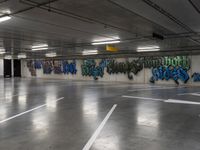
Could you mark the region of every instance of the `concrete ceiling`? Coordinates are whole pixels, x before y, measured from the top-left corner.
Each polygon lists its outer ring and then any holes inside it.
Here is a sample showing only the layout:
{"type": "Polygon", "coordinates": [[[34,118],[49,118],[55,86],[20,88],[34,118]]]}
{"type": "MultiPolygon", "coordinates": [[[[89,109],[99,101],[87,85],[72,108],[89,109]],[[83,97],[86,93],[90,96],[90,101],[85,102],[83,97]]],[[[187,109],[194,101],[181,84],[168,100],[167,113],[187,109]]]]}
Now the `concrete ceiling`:
{"type": "Polygon", "coordinates": [[[98,49],[101,55],[109,55],[114,53],[105,51],[105,45],[97,46],[92,46],[91,42],[96,39],[102,39],[109,38],[114,40],[117,36],[121,39],[121,43],[116,45],[120,50],[116,54],[135,54],[136,50],[138,46],[159,45],[161,49],[161,52],[180,53],[187,51],[189,53],[195,50],[200,52],[200,4],[199,0],[126,0],[42,0],[0,0],[0,11],[1,17],[9,13],[13,19],[0,23],[0,47],[5,47],[7,54],[12,54],[16,56],[19,53],[26,53],[29,58],[42,58],[46,52],[56,52],[58,56],[68,57],[71,56],[79,56],[84,49],[98,49]],[[33,52],[31,49],[32,45],[42,44],[46,42],[49,46],[49,50],[33,52]],[[152,32],[164,35],[164,40],[152,38],[152,32]]]}

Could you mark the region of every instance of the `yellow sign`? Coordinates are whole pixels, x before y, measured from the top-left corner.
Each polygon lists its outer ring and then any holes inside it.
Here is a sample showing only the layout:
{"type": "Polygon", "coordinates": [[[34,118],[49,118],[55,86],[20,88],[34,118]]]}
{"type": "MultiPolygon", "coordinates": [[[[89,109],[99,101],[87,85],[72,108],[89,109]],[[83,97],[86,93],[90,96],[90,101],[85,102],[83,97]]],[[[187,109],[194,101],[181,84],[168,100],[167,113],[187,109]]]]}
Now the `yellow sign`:
{"type": "Polygon", "coordinates": [[[119,51],[117,50],[119,49],[114,46],[110,45],[106,45],[106,51],[114,52],[119,51]]]}

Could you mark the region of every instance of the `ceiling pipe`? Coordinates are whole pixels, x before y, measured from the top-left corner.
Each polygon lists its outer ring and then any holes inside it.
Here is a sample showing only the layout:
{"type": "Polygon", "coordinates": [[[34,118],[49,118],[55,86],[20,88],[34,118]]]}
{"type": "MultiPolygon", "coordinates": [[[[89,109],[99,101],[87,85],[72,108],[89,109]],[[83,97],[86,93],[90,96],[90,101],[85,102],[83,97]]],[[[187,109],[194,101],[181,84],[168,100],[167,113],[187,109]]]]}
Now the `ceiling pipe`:
{"type": "Polygon", "coordinates": [[[188,0],[189,2],[198,13],[200,14],[200,10],[195,4],[192,0],[188,0]]]}
{"type": "MultiPolygon", "coordinates": [[[[102,25],[108,27],[121,31],[122,31],[133,34],[134,35],[136,35],[136,33],[135,33],[130,30],[116,26],[115,26],[111,24],[105,23],[101,21],[91,18],[87,17],[77,14],[76,14],[72,12],[61,10],[57,8],[53,7],[51,7],[51,12],[61,15],[68,17],[69,17],[82,21],[90,23],[97,23],[102,25]]],[[[38,3],[30,0],[21,0],[21,2],[30,6],[34,6],[39,4],[38,3]],[[27,3],[28,2],[30,3],[27,3]]],[[[44,6],[40,6],[38,7],[44,10],[47,10],[48,12],[48,6],[46,6],[42,5],[44,6]]]]}
{"type": "MultiPolygon", "coordinates": [[[[135,15],[137,15],[153,23],[154,24],[155,24],[162,27],[163,29],[168,30],[168,29],[164,27],[159,24],[158,24],[155,22],[154,22],[151,20],[143,16],[141,16],[141,15],[136,13],[125,7],[124,7],[116,2],[115,2],[112,0],[106,0],[111,3],[112,3],[112,4],[117,6],[125,10],[126,11],[135,15]]],[[[152,2],[147,0],[148,1],[144,1],[149,4],[148,5],[150,4],[150,6],[155,5],[155,3],[152,4],[152,2]]],[[[193,32],[191,33],[194,35],[195,35],[197,34],[193,31],[191,30],[193,29],[189,29],[189,27],[183,27],[186,28],[189,30],[193,32]]],[[[198,44],[200,44],[200,42],[196,40],[192,39],[189,39],[198,44]]],[[[168,35],[163,35],[165,39],[166,38],[170,38],[172,37],[168,37],[168,35]]],[[[192,38],[189,36],[185,36],[185,38],[192,38]]],[[[171,18],[175,18],[176,19],[172,21],[178,20],[176,18],[172,16],[171,18]]],[[[178,34],[171,34],[174,35],[180,35],[178,34]]],[[[170,32],[172,32],[171,30],[170,32]]],[[[159,8],[160,10],[160,7],[159,8]]]]}
{"type": "MultiPolygon", "coordinates": [[[[10,15],[10,16],[25,12],[35,8],[38,7],[45,5],[49,3],[49,0],[48,2],[38,3],[37,5],[30,7],[20,10],[14,12],[9,14],[4,14],[0,16],[0,18],[4,17],[8,15],[10,15]]],[[[58,1],[59,0],[50,0],[50,4],[51,3],[58,1]]],[[[20,1],[22,0],[18,0],[20,1]]]]}
{"type": "MultiPolygon", "coordinates": [[[[39,6],[38,5],[40,4],[38,3],[33,1],[27,0],[21,0],[18,2],[20,2],[27,5],[34,7],[37,7],[41,9],[49,11],[57,14],[62,15],[76,19],[78,19],[85,22],[92,23],[94,23],[89,20],[86,20],[87,18],[86,19],[82,18],[78,17],[80,18],[78,18],[72,14],[67,15],[61,12],[62,10],[57,9],[52,7],[53,6],[50,6],[50,2],[45,4],[49,4],[48,6],[43,5],[39,6]],[[61,11],[60,12],[60,13],[56,11],[55,10],[61,11]]],[[[65,28],[79,32],[85,33],[87,34],[96,35],[109,38],[113,38],[105,35],[102,35],[97,33],[87,32],[89,31],[84,31],[82,30],[69,27],[66,27],[62,26],[62,28],[65,28]]],[[[37,22],[55,26],[55,24],[51,24],[43,21],[42,22],[37,20],[36,19],[37,22]]],[[[30,20],[30,19],[22,17],[16,16],[23,19],[30,20]]],[[[61,29],[61,26],[56,25],[56,27],[60,27],[61,29]]],[[[35,21],[36,20],[31,20],[31,21],[35,21]]],[[[114,29],[114,26],[113,27],[114,29]]]]}
{"type": "MultiPolygon", "coordinates": [[[[196,32],[191,29],[190,27],[183,23],[172,15],[166,11],[158,5],[150,0],[142,0],[142,1],[159,12],[174,22],[187,31],[196,35],[196,32]]],[[[200,45],[200,41],[197,40],[192,38],[191,36],[190,39],[191,40],[199,45],[200,45]]]]}

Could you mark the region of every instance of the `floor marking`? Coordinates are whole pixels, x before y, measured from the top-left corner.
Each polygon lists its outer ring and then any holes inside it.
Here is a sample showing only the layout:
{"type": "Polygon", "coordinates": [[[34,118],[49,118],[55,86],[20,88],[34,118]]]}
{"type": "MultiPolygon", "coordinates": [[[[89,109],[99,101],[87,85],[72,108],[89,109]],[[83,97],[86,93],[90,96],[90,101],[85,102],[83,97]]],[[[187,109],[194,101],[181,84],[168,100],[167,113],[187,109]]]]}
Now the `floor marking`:
{"type": "Polygon", "coordinates": [[[169,99],[164,101],[166,103],[174,103],[187,104],[200,105],[200,103],[199,102],[189,101],[177,100],[173,99],[169,99]]]}
{"type": "Polygon", "coordinates": [[[196,93],[193,93],[189,95],[197,96],[200,96],[200,94],[196,93]]]}
{"type": "Polygon", "coordinates": [[[113,112],[117,106],[117,104],[114,104],[113,106],[104,119],[97,129],[92,136],[88,141],[85,146],[84,146],[82,150],[89,150],[98,136],[108,120],[113,112]]]}
{"type": "Polygon", "coordinates": [[[181,93],[176,95],[188,95],[200,93],[200,92],[194,92],[192,93],[181,93]]]}
{"type": "Polygon", "coordinates": [[[164,86],[157,86],[143,85],[138,85],[140,84],[136,85],[127,84],[123,85],[119,84],[105,85],[106,84],[102,85],[98,85],[98,87],[96,86],[92,86],[88,88],[106,88],[113,87],[118,88],[122,87],[133,88],[139,88],[137,87],[141,88],[145,88],[145,89],[153,87],[151,88],[155,87],[156,88],[161,88],[164,86]]]}
{"type": "MultiPolygon", "coordinates": [[[[13,116],[6,119],[0,121],[0,125],[1,124],[10,120],[14,119],[23,115],[31,112],[35,110],[39,109],[48,105],[48,103],[46,103],[44,104],[39,106],[32,109],[26,111],[13,116]]],[[[63,97],[60,98],[54,101],[55,102],[57,102],[65,98],[63,97]]]]}
{"type": "Polygon", "coordinates": [[[128,90],[129,91],[135,92],[140,91],[145,91],[158,90],[171,89],[178,88],[176,87],[170,87],[166,88],[148,88],[140,89],[128,90]]]}
{"type": "Polygon", "coordinates": [[[164,99],[160,99],[152,98],[144,97],[140,97],[130,96],[124,95],[121,97],[128,98],[139,99],[148,100],[161,101],[166,101],[164,99]]]}
{"type": "Polygon", "coordinates": [[[160,99],[152,98],[144,97],[140,97],[128,96],[124,95],[121,97],[128,98],[139,99],[146,100],[161,101],[167,103],[172,103],[187,104],[200,105],[200,102],[188,101],[182,100],[170,99],[164,100],[166,99],[160,99]]]}

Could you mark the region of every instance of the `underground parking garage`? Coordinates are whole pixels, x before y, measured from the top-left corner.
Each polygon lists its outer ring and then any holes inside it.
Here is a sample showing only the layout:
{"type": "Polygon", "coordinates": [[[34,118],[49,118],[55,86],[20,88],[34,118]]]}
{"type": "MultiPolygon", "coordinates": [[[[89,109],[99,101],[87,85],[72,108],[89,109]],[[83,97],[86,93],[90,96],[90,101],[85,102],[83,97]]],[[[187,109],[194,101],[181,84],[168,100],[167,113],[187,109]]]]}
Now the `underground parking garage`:
{"type": "Polygon", "coordinates": [[[0,150],[190,150],[199,150],[200,144],[200,9],[200,2],[196,0],[82,0],[0,0],[0,150]]]}

